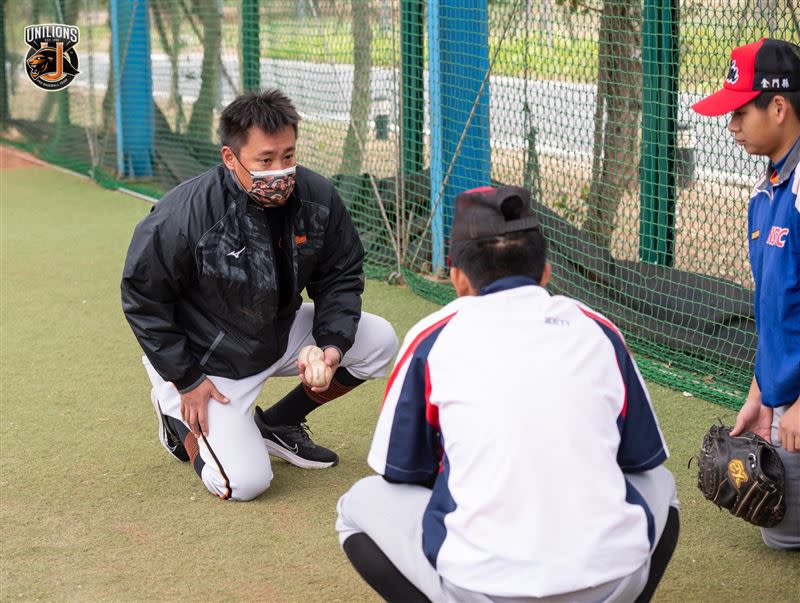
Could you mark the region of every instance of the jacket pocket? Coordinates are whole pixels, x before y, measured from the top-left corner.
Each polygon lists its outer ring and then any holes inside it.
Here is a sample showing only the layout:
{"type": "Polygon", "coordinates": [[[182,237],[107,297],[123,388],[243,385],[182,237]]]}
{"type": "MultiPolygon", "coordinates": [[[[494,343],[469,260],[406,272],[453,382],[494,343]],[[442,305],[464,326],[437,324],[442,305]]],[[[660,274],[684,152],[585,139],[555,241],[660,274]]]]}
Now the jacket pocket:
{"type": "Polygon", "coordinates": [[[200,362],[200,366],[205,366],[205,365],[211,356],[214,351],[219,345],[227,333],[223,330],[220,330],[211,345],[205,353],[202,358],[200,362]]]}

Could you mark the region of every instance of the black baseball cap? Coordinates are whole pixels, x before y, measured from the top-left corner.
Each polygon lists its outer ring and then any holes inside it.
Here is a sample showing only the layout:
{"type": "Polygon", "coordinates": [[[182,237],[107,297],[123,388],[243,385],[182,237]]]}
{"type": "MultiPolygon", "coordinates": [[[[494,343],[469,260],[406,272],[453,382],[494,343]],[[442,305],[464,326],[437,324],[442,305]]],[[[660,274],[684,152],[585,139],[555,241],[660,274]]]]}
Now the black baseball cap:
{"type": "Polygon", "coordinates": [[[757,42],[735,48],[731,54],[731,59],[722,89],[699,101],[691,106],[697,113],[707,116],[718,116],[734,111],[747,104],[763,92],[783,92],[800,91],[800,46],[782,40],[763,38],[757,42]]]}
{"type": "Polygon", "coordinates": [[[525,188],[513,186],[493,187],[487,186],[466,191],[457,195],[451,233],[451,244],[467,241],[494,237],[520,231],[539,229],[539,223],[530,206],[530,192],[525,188]]]}

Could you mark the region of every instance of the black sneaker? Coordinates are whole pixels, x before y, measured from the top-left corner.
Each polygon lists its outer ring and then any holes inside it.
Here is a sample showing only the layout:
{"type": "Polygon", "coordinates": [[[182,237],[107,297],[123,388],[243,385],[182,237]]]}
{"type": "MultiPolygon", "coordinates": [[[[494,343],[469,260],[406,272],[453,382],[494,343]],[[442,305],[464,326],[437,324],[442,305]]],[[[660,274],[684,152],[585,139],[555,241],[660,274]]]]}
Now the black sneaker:
{"type": "Polygon", "coordinates": [[[159,439],[163,447],[175,458],[183,462],[189,462],[189,456],[179,437],[171,429],[165,416],[161,411],[158,400],[155,395],[154,388],[151,392],[151,399],[158,418],[159,426],[159,439]]]}
{"type": "Polygon", "coordinates": [[[263,438],[268,451],[272,455],[282,458],[292,464],[301,468],[318,469],[326,468],[337,465],[339,459],[336,453],[313,442],[308,433],[308,426],[304,423],[297,425],[290,425],[270,426],[265,423],[261,407],[256,407],[254,418],[263,438]]]}

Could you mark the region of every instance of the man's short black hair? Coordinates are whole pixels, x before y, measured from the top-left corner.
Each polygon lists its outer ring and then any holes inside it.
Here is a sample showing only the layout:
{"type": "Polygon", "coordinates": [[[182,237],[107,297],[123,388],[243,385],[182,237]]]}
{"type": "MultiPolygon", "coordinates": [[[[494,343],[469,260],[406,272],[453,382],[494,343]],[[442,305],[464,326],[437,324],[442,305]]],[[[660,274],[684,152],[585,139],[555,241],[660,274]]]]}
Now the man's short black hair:
{"type": "Polygon", "coordinates": [[[773,98],[777,96],[783,96],[792,107],[796,117],[800,121],[800,91],[789,91],[785,92],[775,91],[764,91],[753,99],[754,106],[761,110],[765,110],[769,105],[773,98]]]}
{"type": "Polygon", "coordinates": [[[300,117],[291,100],[280,90],[273,88],[269,88],[260,93],[248,92],[241,94],[224,109],[220,117],[219,130],[221,145],[229,147],[237,152],[246,144],[248,132],[251,128],[256,127],[268,134],[276,134],[288,126],[292,126],[296,136],[300,117]]]}
{"type": "Polygon", "coordinates": [[[539,229],[511,233],[501,236],[475,240],[458,241],[451,246],[450,263],[464,272],[474,288],[479,289],[502,277],[522,275],[531,277],[540,283],[544,271],[547,249],[547,242],[539,229]]]}

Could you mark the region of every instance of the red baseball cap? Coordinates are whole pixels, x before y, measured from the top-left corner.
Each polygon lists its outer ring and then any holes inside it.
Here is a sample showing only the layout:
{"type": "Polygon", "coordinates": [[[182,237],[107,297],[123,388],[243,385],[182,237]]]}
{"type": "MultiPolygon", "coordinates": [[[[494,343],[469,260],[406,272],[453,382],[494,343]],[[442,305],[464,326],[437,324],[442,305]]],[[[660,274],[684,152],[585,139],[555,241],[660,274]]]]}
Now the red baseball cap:
{"type": "Polygon", "coordinates": [[[732,52],[730,65],[722,89],[692,105],[692,109],[701,115],[712,116],[722,115],[738,109],[751,101],[764,91],[777,92],[800,91],[800,46],[781,40],[763,38],[757,42],[735,48],[732,52]]]}

